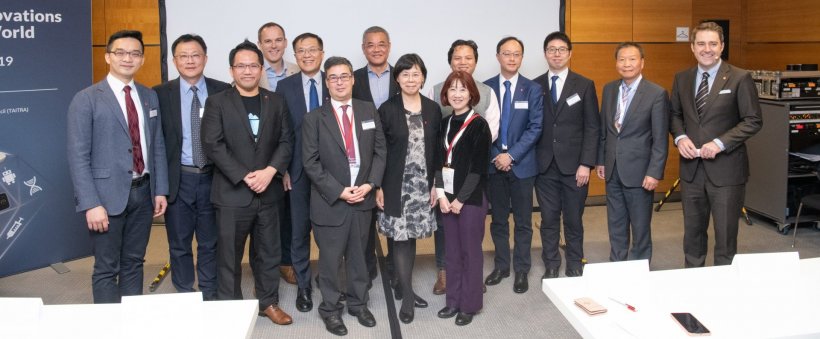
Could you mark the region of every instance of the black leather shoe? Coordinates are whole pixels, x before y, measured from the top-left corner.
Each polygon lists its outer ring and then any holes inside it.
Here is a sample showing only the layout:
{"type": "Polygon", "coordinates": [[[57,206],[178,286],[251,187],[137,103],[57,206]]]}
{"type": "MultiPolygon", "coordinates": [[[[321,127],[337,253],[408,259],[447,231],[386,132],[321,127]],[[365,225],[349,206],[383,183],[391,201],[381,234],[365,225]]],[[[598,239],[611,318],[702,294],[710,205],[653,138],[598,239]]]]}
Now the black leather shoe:
{"type": "Polygon", "coordinates": [[[348,334],[348,331],[343,321],[339,315],[334,314],[322,319],[325,325],[327,330],[331,333],[338,336],[344,336],[348,334]]]}
{"type": "Polygon", "coordinates": [[[301,312],[307,312],[311,311],[313,307],[312,296],[312,292],[310,288],[303,289],[298,289],[297,297],[295,303],[297,310],[301,312]]]}
{"type": "Polygon", "coordinates": [[[542,279],[547,279],[556,278],[559,276],[558,271],[558,269],[552,269],[548,268],[542,277],[542,279]]]}
{"type": "Polygon", "coordinates": [[[458,309],[452,308],[446,306],[439,311],[438,311],[437,315],[438,317],[443,319],[450,318],[454,316],[459,313],[458,309]]]}
{"type": "Polygon", "coordinates": [[[470,324],[473,318],[474,314],[472,313],[465,313],[459,312],[455,320],[455,324],[459,326],[464,326],[470,324]]]}
{"type": "Polygon", "coordinates": [[[414,311],[412,308],[409,313],[405,313],[404,311],[400,311],[399,314],[399,318],[402,323],[407,324],[411,323],[414,319],[414,311]]]}
{"type": "Polygon", "coordinates": [[[348,310],[348,313],[353,316],[355,316],[360,324],[367,327],[372,327],[376,326],[376,321],[374,316],[367,308],[363,308],[363,309],[357,312],[351,311],[353,310],[348,310]]]}
{"type": "Polygon", "coordinates": [[[566,269],[565,273],[567,277],[578,277],[582,276],[583,272],[583,270],[581,269],[566,269]]]}
{"type": "Polygon", "coordinates": [[[514,281],[513,290],[516,293],[525,293],[528,289],[528,277],[526,272],[516,272],[514,281]]]}
{"type": "Polygon", "coordinates": [[[487,285],[490,286],[496,285],[502,281],[502,279],[510,276],[510,271],[508,270],[504,271],[496,269],[494,269],[486,278],[484,282],[486,286],[487,285]]]}
{"type": "Polygon", "coordinates": [[[428,306],[428,302],[417,295],[415,295],[414,303],[414,307],[417,308],[427,308],[428,306]]]}

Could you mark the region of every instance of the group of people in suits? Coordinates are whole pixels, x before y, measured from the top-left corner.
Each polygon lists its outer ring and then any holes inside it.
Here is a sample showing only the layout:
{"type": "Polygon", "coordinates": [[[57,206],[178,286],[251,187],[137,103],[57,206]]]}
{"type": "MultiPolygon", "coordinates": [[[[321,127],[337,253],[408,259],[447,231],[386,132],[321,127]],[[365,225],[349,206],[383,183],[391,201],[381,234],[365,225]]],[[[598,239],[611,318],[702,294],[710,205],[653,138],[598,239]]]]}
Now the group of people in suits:
{"type": "Polygon", "coordinates": [[[296,65],[282,59],[288,43],[283,27],[271,22],[259,27],[257,44],[245,40],[229,52],[232,85],[202,75],[208,58],[205,40],[194,34],[181,35],[170,46],[180,77],[150,89],[132,80],[144,61],[142,37],[138,31],[118,31],[109,38],[105,58],[110,70],[106,79],[76,94],[68,110],[68,153],[78,212],[84,212],[94,245],[93,302],[119,302],[121,296],[142,294],[142,264],[153,218],[165,214],[174,286],[179,292],[194,291],[195,280],[205,299],[241,299],[241,263],[248,238],[252,241],[249,256],[260,314],[283,326],[292,323],[292,317],[279,306],[279,277],[298,286],[295,308],[303,313],[313,309],[313,276],[323,298],[317,310],[330,334],[347,335],[342,315],[344,309],[365,327],[377,326],[368,306],[368,292],[376,275],[376,231],[388,237],[387,266],[395,299],[402,299],[398,318],[405,323],[413,322],[415,308],[428,307],[412,285],[417,239],[435,237],[438,274],[432,292],[446,295],[446,305],[437,315],[467,326],[483,306],[483,292],[514,273],[513,292],[526,293],[531,261],[533,192],[539,201],[544,279],[559,277],[561,220],[565,241],[564,276],[583,275],[583,210],[592,171],[606,181],[610,260],[652,259],[651,212],[654,191],[664,174],[670,132],[681,156],[685,267],[704,266],[710,212],[715,221],[715,265],[729,264],[737,250],[738,220],[749,170],[745,141],[759,130],[763,121],[750,74],[721,60],[723,30],[711,21],[694,28],[691,49],[699,65],[676,74],[672,95],[643,77],[644,51],[638,43],[624,42],[615,48],[615,66],[620,78],[605,85],[600,110],[594,82],[568,69],[573,44],[564,32],[549,33],[542,47],[549,70],[532,81],[520,74],[524,43],[514,37],[505,37],[495,46],[500,73],[480,83],[473,78],[479,50],[472,40],[455,40],[448,53],[452,73],[425,95],[420,94],[429,74],[418,54],[404,54],[391,66],[389,33],[375,25],[362,35],[362,50],[369,64],[355,71],[348,59],[332,56],[325,61],[322,38],[305,32],[292,40],[296,65]],[[495,248],[494,268],[482,283],[485,217],[492,207],[490,231],[495,248]],[[312,274],[309,263],[311,231],[319,248],[318,274],[312,274]],[[509,213],[513,213],[513,249],[510,245],[509,213]],[[197,239],[195,266],[191,240],[197,239]]]}

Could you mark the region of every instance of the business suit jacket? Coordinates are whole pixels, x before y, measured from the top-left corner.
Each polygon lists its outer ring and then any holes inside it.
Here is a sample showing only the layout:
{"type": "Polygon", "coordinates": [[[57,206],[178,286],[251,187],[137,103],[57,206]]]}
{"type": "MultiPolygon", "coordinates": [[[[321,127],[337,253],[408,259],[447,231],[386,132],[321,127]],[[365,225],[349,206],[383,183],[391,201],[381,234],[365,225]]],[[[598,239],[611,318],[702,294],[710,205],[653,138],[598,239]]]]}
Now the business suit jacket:
{"type": "MultiPolygon", "coordinates": [[[[353,88],[353,98],[365,101],[374,102],[369,82],[367,66],[366,66],[354,71],[353,75],[355,80],[353,88]]],[[[389,64],[390,73],[389,93],[388,97],[391,97],[397,94],[400,94],[400,88],[394,77],[393,70],[393,66],[389,64]]]]}
{"type": "Polygon", "coordinates": [[[574,175],[581,164],[591,168],[595,166],[597,158],[597,149],[600,139],[600,121],[597,97],[595,90],[594,82],[570,70],[567,77],[557,104],[553,105],[551,101],[549,71],[533,80],[541,86],[543,93],[544,109],[541,138],[536,147],[539,173],[544,173],[549,167],[554,157],[558,168],[563,175],[574,175]],[[581,100],[571,105],[566,101],[573,97],[577,94],[581,100]]]}
{"type": "MultiPolygon", "coordinates": [[[[535,176],[538,172],[536,157],[535,146],[542,133],[543,113],[543,103],[544,99],[541,86],[519,74],[518,79],[512,99],[510,123],[508,130],[508,153],[515,161],[511,171],[517,178],[527,178],[535,176]],[[516,109],[515,102],[527,102],[527,108],[516,109]]],[[[484,83],[494,90],[500,111],[503,107],[502,98],[499,89],[499,75],[487,79],[484,83]]],[[[490,159],[493,159],[502,152],[502,142],[500,138],[500,119],[499,121],[499,138],[490,147],[491,152],[490,159]]],[[[489,174],[496,173],[496,168],[491,164],[489,168],[489,174]]]]}
{"type": "Polygon", "coordinates": [[[749,73],[723,61],[720,65],[707,98],[702,118],[698,118],[698,114],[695,105],[695,82],[700,79],[697,66],[676,74],[671,95],[671,115],[670,128],[673,138],[686,134],[698,149],[717,137],[726,148],[714,158],[709,160],[680,158],[680,178],[690,182],[694,177],[698,163],[702,161],[709,180],[717,186],[739,185],[746,182],[749,174],[748,158],[745,141],[759,131],[762,126],[762,114],[755,85],[749,73]]]}
{"type": "MultiPolygon", "coordinates": [[[[131,187],[133,163],[131,141],[127,121],[115,95],[107,81],[103,80],[77,93],[70,104],[67,115],[67,142],[68,164],[73,183],[75,195],[75,210],[79,212],[103,205],[109,215],[119,215],[125,210],[131,187]]],[[[145,140],[147,157],[144,168],[150,173],[150,187],[152,196],[163,196],[168,194],[167,173],[162,127],[159,116],[159,107],[156,94],[149,88],[135,83],[140,103],[143,111],[144,127],[141,131],[141,137],[145,140]]]]}
{"type": "Polygon", "coordinates": [[[649,176],[658,180],[663,179],[664,170],[668,152],[668,144],[669,108],[667,92],[661,87],[645,79],[641,79],[625,115],[620,133],[614,126],[614,119],[620,99],[619,88],[623,82],[619,79],[605,85],[602,100],[601,119],[602,139],[599,147],[598,164],[605,165],[606,181],[609,182],[616,165],[620,181],[627,187],[642,187],[644,176],[649,176]]]}
{"type": "MultiPolygon", "coordinates": [[[[286,74],[285,72],[286,77],[290,77],[291,75],[300,73],[300,69],[299,66],[291,62],[284,60],[284,64],[286,68],[286,74]]],[[[259,87],[269,90],[271,90],[270,82],[269,81],[265,69],[263,68],[262,76],[259,83],[259,87]]],[[[277,85],[278,89],[279,83],[285,79],[281,79],[277,85]]]]}
{"type": "MultiPolygon", "coordinates": [[[[302,128],[303,143],[302,147],[303,163],[305,173],[311,181],[310,214],[311,220],[318,225],[329,226],[340,226],[352,210],[366,211],[375,208],[374,190],[361,202],[351,205],[339,198],[344,188],[349,186],[350,171],[343,138],[332,106],[329,102],[306,115],[302,128]]],[[[374,189],[381,185],[385,166],[386,148],[381,121],[373,103],[352,99],[353,114],[360,155],[360,171],[353,185],[372,184],[374,189]],[[363,122],[374,122],[375,128],[363,130],[363,122]]]]}
{"type": "MultiPolygon", "coordinates": [[[[305,101],[305,96],[304,89],[302,85],[302,73],[300,72],[279,81],[277,85],[276,93],[281,95],[285,99],[290,116],[291,129],[294,131],[295,137],[293,147],[293,160],[287,169],[292,183],[299,180],[302,174],[302,137],[301,133],[303,120],[308,111],[305,101]]],[[[319,98],[320,102],[320,106],[330,102],[330,95],[325,80],[325,73],[321,71],[322,98],[319,98]]]]}
{"type": "Polygon", "coordinates": [[[206,102],[201,129],[201,136],[204,152],[215,165],[211,195],[211,201],[218,206],[237,207],[247,207],[256,195],[242,180],[248,173],[270,166],[277,170],[277,174],[263,193],[257,194],[262,203],[270,204],[276,202],[284,196],[280,173],[286,168],[291,160],[292,153],[293,135],[286,105],[280,96],[260,87],[261,109],[259,117],[258,142],[254,140],[247,112],[237,89],[231,88],[209,96],[206,102]]]}
{"type": "MultiPolygon", "coordinates": [[[[381,121],[386,143],[386,165],[382,181],[382,188],[385,196],[384,209],[385,214],[395,217],[403,215],[401,199],[408,144],[409,133],[402,95],[393,96],[382,104],[378,110],[381,121]]],[[[435,102],[421,95],[422,105],[421,111],[424,129],[425,156],[428,187],[432,189],[437,168],[436,151],[438,141],[439,129],[442,120],[440,106],[435,102]]]]}
{"type": "MultiPolygon", "coordinates": [[[[180,77],[159,85],[153,88],[157,94],[160,108],[163,113],[161,119],[165,141],[167,161],[169,190],[168,202],[172,204],[175,200],[179,189],[181,166],[182,138],[183,140],[180,88],[180,77]]],[[[205,81],[207,90],[209,96],[231,87],[228,83],[205,77],[205,81]]]]}

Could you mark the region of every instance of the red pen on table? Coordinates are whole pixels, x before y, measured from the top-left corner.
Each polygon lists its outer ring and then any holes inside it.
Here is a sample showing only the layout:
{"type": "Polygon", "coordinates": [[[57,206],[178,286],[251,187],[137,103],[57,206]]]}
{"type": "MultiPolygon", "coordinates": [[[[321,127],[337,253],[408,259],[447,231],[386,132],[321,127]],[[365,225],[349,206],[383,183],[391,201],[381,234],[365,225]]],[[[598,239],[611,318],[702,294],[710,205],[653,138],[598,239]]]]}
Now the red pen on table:
{"type": "Polygon", "coordinates": [[[611,300],[626,307],[631,311],[635,312],[637,311],[635,307],[629,304],[615,299],[611,297],[608,298],[611,299],[611,300]]]}

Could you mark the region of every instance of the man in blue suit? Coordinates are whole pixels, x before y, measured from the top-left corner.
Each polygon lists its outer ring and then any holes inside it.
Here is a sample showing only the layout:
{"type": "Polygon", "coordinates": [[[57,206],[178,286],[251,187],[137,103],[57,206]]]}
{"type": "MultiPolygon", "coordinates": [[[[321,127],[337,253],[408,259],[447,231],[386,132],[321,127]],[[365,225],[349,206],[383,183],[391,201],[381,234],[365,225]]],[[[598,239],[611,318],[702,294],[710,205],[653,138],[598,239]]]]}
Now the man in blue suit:
{"type": "Polygon", "coordinates": [[[168,186],[166,157],[157,96],[151,89],[134,82],[133,78],[144,62],[142,35],[140,31],[119,31],[110,36],[107,45],[105,59],[109,67],[109,75],[105,79],[77,93],[70,104],[67,115],[67,148],[69,167],[74,187],[76,211],[85,213],[94,248],[95,260],[92,277],[94,303],[119,303],[122,296],[143,294],[143,261],[149,238],[152,218],[163,215],[167,205],[168,186]]]}
{"type": "Polygon", "coordinates": [[[514,247],[513,260],[515,275],[513,290],[517,293],[525,293],[528,289],[527,275],[531,266],[532,214],[533,189],[537,172],[537,165],[534,147],[541,133],[543,113],[543,99],[541,86],[518,73],[523,59],[524,47],[522,42],[514,37],[506,37],[498,42],[496,56],[500,66],[500,74],[485,81],[486,85],[495,90],[501,111],[501,120],[498,137],[491,147],[491,161],[488,184],[488,197],[492,207],[492,221],[490,229],[495,248],[495,268],[485,281],[485,285],[495,285],[510,274],[509,215],[512,208],[515,223],[514,232],[514,247]]]}
{"type": "Polygon", "coordinates": [[[315,110],[330,99],[324,75],[320,70],[324,55],[322,38],[312,33],[304,33],[294,38],[293,47],[297,63],[301,71],[280,81],[275,91],[284,97],[290,113],[290,119],[295,138],[293,150],[293,159],[284,175],[283,183],[289,197],[291,228],[292,235],[291,244],[291,259],[296,275],[298,288],[296,306],[299,311],[308,312],[313,308],[312,297],[310,263],[310,236],[311,228],[309,219],[310,187],[309,179],[303,174],[301,125],[307,112],[315,110]]]}

